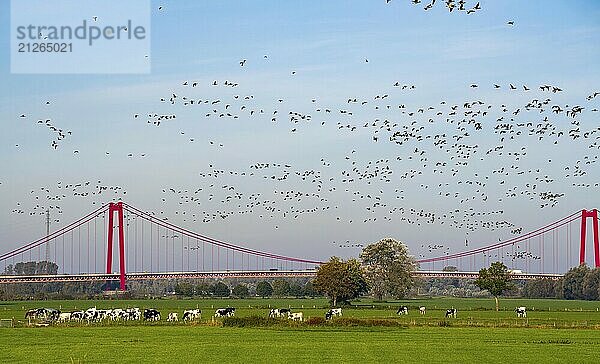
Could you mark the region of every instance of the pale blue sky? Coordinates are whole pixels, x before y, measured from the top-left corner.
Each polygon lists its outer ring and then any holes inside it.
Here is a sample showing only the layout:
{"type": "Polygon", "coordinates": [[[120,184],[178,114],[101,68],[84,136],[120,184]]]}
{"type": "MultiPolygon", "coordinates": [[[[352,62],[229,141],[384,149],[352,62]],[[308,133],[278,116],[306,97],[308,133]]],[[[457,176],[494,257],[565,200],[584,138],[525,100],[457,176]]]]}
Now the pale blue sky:
{"type": "MultiPolygon", "coordinates": [[[[11,212],[19,207],[32,212],[41,186],[57,194],[59,184],[102,180],[101,185],[123,187],[127,195],[114,194],[141,209],[159,212],[194,231],[255,248],[307,258],[325,259],[331,255],[354,256],[359,250],[339,247],[338,242],[367,243],[389,235],[406,242],[414,255],[432,255],[420,246],[439,242],[454,251],[463,249],[467,230],[436,222],[419,226],[400,220],[412,209],[430,211],[440,216],[451,211],[505,211],[494,221],[508,221],[527,231],[585,207],[599,207],[598,187],[580,188],[571,184],[599,182],[597,164],[583,165],[588,174],[576,180],[565,179],[565,167],[573,168],[583,156],[598,157],[598,149],[588,147],[595,139],[562,139],[557,145],[525,136],[504,143],[504,156],[486,156],[484,152],[500,143],[494,128],[503,103],[511,112],[534,99],[552,98],[545,112],[560,129],[569,131],[571,118],[551,115],[550,105],[583,105],[586,109],[577,119],[583,132],[598,128],[600,97],[588,102],[585,97],[600,89],[600,4],[596,1],[480,1],[483,10],[470,15],[446,11],[441,1],[428,13],[406,1],[271,1],[152,1],[151,57],[152,73],[145,75],[11,75],[9,49],[10,1],[0,0],[0,167],[0,252],[37,238],[44,232],[43,217],[11,212]],[[482,120],[485,128],[465,143],[481,145],[478,152],[456,177],[451,175],[452,153],[439,152],[429,144],[394,145],[383,130],[377,143],[372,140],[374,128],[361,128],[366,121],[390,119],[397,131],[414,120],[397,109],[404,103],[408,112],[431,106],[436,108],[418,119],[430,133],[456,133],[455,126],[445,123],[448,106],[478,100],[494,106],[482,120]],[[238,214],[243,208],[218,201],[227,194],[220,189],[198,196],[202,203],[179,205],[178,197],[161,192],[167,188],[209,191],[211,185],[235,185],[245,206],[251,193],[259,193],[281,210],[332,207],[325,211],[303,214],[297,219],[256,209],[252,214],[238,214]],[[224,175],[214,181],[200,176],[212,168],[243,172],[256,162],[290,164],[291,177],[281,182],[224,175]],[[341,173],[382,158],[390,160],[391,182],[345,184],[341,173]],[[221,99],[241,115],[237,120],[206,116],[212,106],[187,107],[159,102],[174,93],[204,100],[221,99]],[[325,203],[306,197],[300,202],[278,199],[275,191],[315,192],[315,185],[294,177],[294,171],[321,170],[325,203]],[[504,198],[511,187],[523,192],[527,183],[536,183],[548,192],[564,194],[557,206],[540,209],[539,198],[504,198]],[[536,182],[532,174],[509,174],[504,184],[492,171],[517,164],[505,154],[525,146],[528,154],[517,163],[523,169],[540,168],[539,178],[550,175],[552,183],[536,182]],[[475,181],[483,175],[491,177],[484,189],[489,198],[460,204],[458,198],[439,196],[439,192],[472,196],[476,194],[466,180],[475,181]],[[180,219],[182,211],[199,214],[234,211],[233,217],[205,223],[180,219]],[[36,121],[41,118],[72,132],[55,151],[50,145],[54,135],[36,121]],[[372,214],[353,192],[379,196],[388,206],[372,214]],[[159,128],[146,123],[146,114],[177,114],[176,120],[163,122],[159,128]],[[416,148],[427,150],[428,167],[408,158],[416,148]],[[289,123],[289,111],[312,115],[311,122],[289,123]],[[540,93],[540,84],[560,85],[562,93],[540,93]],[[266,114],[252,117],[238,109],[243,104],[266,114]],[[435,161],[448,162],[446,174],[433,173],[435,161]],[[239,87],[211,86],[213,80],[238,82],[239,87]],[[409,180],[400,177],[411,169],[425,172],[409,180]],[[337,128],[336,123],[359,125],[355,132],[337,128]],[[416,90],[398,90],[393,83],[416,85],[416,90]],[[370,102],[365,106],[346,103],[350,97],[370,102]],[[233,99],[233,95],[253,95],[254,99],[244,102],[233,99]],[[183,86],[185,80],[199,82],[197,89],[183,86]],[[389,101],[377,102],[373,96],[389,94],[389,101]],[[519,87],[518,93],[508,90],[509,82],[519,87]],[[353,110],[353,117],[340,114],[340,110],[353,110]],[[273,110],[278,110],[278,121],[271,123],[273,110]],[[383,216],[396,216],[392,222],[384,221],[383,216]],[[528,93],[521,91],[524,84],[533,89],[528,93]],[[443,109],[445,115],[435,117],[435,112],[443,109]],[[315,109],[332,109],[329,115],[315,109]],[[377,216],[377,222],[361,222],[377,216]],[[332,164],[324,167],[321,158],[332,164]]],[[[59,203],[63,211],[56,228],[89,211],[107,199],[68,196],[59,203]]],[[[510,237],[510,229],[480,229],[468,233],[472,246],[510,237]]],[[[514,122],[541,122],[533,111],[514,122]]],[[[282,170],[270,169],[264,175],[283,174],[282,170]]]]}

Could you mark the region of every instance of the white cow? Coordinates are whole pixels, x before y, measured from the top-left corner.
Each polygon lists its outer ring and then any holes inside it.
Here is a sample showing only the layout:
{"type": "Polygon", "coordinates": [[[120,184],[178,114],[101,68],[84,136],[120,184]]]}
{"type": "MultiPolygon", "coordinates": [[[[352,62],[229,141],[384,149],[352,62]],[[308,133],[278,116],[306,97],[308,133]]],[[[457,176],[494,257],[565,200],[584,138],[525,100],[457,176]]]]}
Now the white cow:
{"type": "Polygon", "coordinates": [[[167,321],[170,322],[174,322],[178,321],[178,314],[174,312],[172,312],[168,314],[167,321]]]}
{"type": "Polygon", "coordinates": [[[296,321],[303,321],[303,314],[302,312],[298,312],[296,313],[290,313],[288,317],[289,317],[289,319],[296,321]]]}
{"type": "Polygon", "coordinates": [[[522,306],[520,307],[515,308],[515,312],[517,313],[517,317],[522,317],[527,318],[526,307],[522,306]]]}
{"type": "Polygon", "coordinates": [[[195,309],[191,310],[185,310],[182,317],[183,321],[189,321],[201,318],[201,310],[199,309],[195,309]]]}
{"type": "Polygon", "coordinates": [[[58,319],[59,322],[65,322],[70,320],[71,318],[71,313],[69,312],[62,312],[64,313],[60,313],[58,319]]]}
{"type": "Polygon", "coordinates": [[[426,311],[426,307],[424,306],[420,306],[419,309],[419,311],[421,315],[425,315],[426,311]]]}
{"type": "Polygon", "coordinates": [[[288,316],[288,318],[294,321],[303,321],[303,314],[302,312],[299,312],[295,313],[290,313],[288,316]]]}

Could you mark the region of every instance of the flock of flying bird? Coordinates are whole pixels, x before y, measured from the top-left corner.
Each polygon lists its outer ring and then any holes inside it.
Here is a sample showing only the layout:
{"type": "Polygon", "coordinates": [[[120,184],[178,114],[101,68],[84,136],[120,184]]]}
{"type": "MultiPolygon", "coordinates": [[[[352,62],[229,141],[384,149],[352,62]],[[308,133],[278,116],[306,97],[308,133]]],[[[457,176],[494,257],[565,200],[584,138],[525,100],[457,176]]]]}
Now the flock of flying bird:
{"type": "MultiPolygon", "coordinates": [[[[597,189],[600,183],[587,180],[600,151],[600,127],[579,122],[582,114],[599,112],[593,104],[600,92],[591,93],[582,104],[562,104],[552,101],[549,95],[563,92],[559,86],[540,85],[536,94],[526,85],[519,89],[508,84],[505,92],[519,92],[523,102],[517,105],[486,103],[479,98],[453,103],[442,100],[436,104],[412,106],[394,101],[393,91],[401,83],[392,81],[390,90],[367,97],[352,97],[336,104],[322,104],[316,99],[310,99],[311,109],[299,111],[281,99],[275,100],[274,107],[261,106],[253,95],[232,94],[229,98],[197,98],[192,89],[202,88],[202,95],[212,87],[230,87],[231,82],[211,82],[207,85],[190,80],[182,82],[184,93],[169,92],[169,97],[161,97],[156,105],[164,111],[134,114],[132,118],[156,127],[179,128],[178,134],[190,142],[203,139],[184,130],[186,122],[175,115],[177,110],[193,108],[209,122],[221,119],[262,122],[277,127],[281,122],[292,135],[302,135],[299,131],[322,127],[342,135],[357,133],[359,137],[370,140],[376,150],[382,143],[394,146],[394,155],[370,160],[363,158],[358,147],[354,147],[340,160],[324,155],[312,169],[294,168],[295,162],[257,162],[240,169],[217,168],[217,160],[198,172],[198,186],[163,187],[160,198],[165,207],[153,213],[166,220],[171,216],[188,223],[221,221],[241,214],[272,220],[274,230],[287,219],[298,220],[307,215],[330,216],[333,223],[370,224],[379,221],[420,225],[440,223],[467,233],[482,229],[499,230],[519,235],[523,229],[505,218],[503,209],[483,210],[479,207],[496,200],[498,206],[511,199],[528,199],[544,208],[557,206],[571,188],[597,189]],[[551,176],[541,163],[540,148],[569,148],[576,145],[590,152],[563,167],[564,175],[551,176]],[[411,208],[404,199],[420,190],[435,198],[450,201],[456,208],[440,211],[434,208],[411,208]],[[572,181],[570,186],[559,183],[556,192],[551,189],[559,180],[572,181]]],[[[30,190],[35,203],[27,208],[20,202],[12,213],[44,214],[47,208],[62,213],[60,202],[71,197],[92,199],[93,204],[103,203],[107,194],[114,200],[124,199],[127,192],[122,187],[84,181],[30,190]]],[[[332,243],[341,248],[359,248],[363,245],[346,240],[332,243]]],[[[440,251],[448,254],[448,246],[429,245],[423,253],[440,251]]],[[[512,259],[537,258],[529,252],[516,252],[512,259]]],[[[495,84],[488,88],[502,92],[502,86],[495,84]]],[[[406,85],[405,90],[415,89],[415,85],[406,85]]],[[[215,144],[209,137],[207,143],[215,144]]]]}
{"type": "MultiPolygon", "coordinates": [[[[274,126],[285,137],[299,137],[313,127],[352,140],[343,158],[324,154],[309,168],[303,167],[308,161],[261,160],[235,169],[219,167],[218,151],[210,157],[216,159],[197,171],[198,183],[193,186],[162,186],[159,190],[161,208],[151,213],[165,220],[176,218],[185,224],[220,222],[241,215],[251,215],[270,222],[272,228],[277,230],[284,221],[297,221],[312,215],[330,220],[332,224],[404,223],[420,226],[431,224],[447,225],[466,234],[483,229],[521,235],[523,227],[505,218],[503,204],[512,200],[528,200],[542,209],[556,207],[571,192],[582,189],[598,194],[599,183],[589,178],[600,153],[600,125],[582,121],[597,116],[599,92],[590,93],[582,102],[574,104],[551,99],[564,93],[562,86],[543,83],[535,87],[516,83],[486,85],[473,83],[465,87],[465,99],[458,103],[444,99],[424,105],[409,105],[403,96],[417,88],[413,83],[393,80],[377,94],[343,97],[337,102],[320,101],[317,97],[306,100],[309,107],[302,110],[282,97],[265,101],[259,95],[237,93],[239,83],[229,80],[182,80],[156,102],[155,110],[137,112],[131,116],[138,125],[165,128],[166,133],[177,133],[185,143],[205,142],[219,148],[226,148],[223,143],[185,129],[191,124],[187,115],[194,115],[194,123],[238,123],[240,128],[250,128],[248,122],[274,126]],[[518,101],[492,103],[472,93],[483,89],[497,93],[494,100],[513,92],[518,101]],[[545,155],[557,155],[568,148],[588,151],[584,156],[570,155],[574,160],[555,161],[545,155]],[[415,195],[428,198],[429,202],[419,205],[415,195]],[[445,201],[439,205],[453,207],[435,208],[436,201],[445,201]],[[218,90],[219,96],[211,96],[211,90],[218,90]],[[374,149],[381,157],[371,158],[374,149]]],[[[112,201],[125,199],[127,191],[125,187],[87,180],[73,183],[59,183],[33,188],[27,201],[16,202],[12,214],[44,215],[48,209],[62,215],[62,201],[74,198],[88,200],[94,205],[105,203],[107,194],[112,201]]],[[[73,132],[56,127],[51,119],[39,119],[36,123],[48,128],[54,134],[49,146],[54,149],[73,132]]],[[[444,4],[451,11],[463,11],[469,14],[481,10],[479,3],[467,8],[466,1],[445,0],[444,4]]],[[[437,244],[421,244],[422,256],[439,251],[448,254],[451,248],[437,244]]],[[[364,244],[341,240],[331,242],[341,248],[361,248],[364,244]]],[[[512,259],[540,259],[530,252],[518,251],[511,255],[512,259]]],[[[251,62],[244,58],[239,61],[239,67],[251,68],[251,62]]],[[[437,1],[426,3],[424,10],[430,10],[437,1]]],[[[30,120],[25,113],[20,119],[30,120]]]]}
{"type": "MultiPolygon", "coordinates": [[[[468,6],[468,1],[462,0],[441,0],[438,2],[443,4],[449,12],[453,12],[453,11],[466,13],[468,15],[475,13],[478,11],[482,10],[479,0],[472,6],[468,6]]],[[[436,4],[437,0],[430,0],[426,1],[420,0],[409,0],[414,6],[420,5],[424,5],[423,10],[427,11],[432,9],[436,4]]],[[[393,0],[385,0],[386,4],[390,4],[393,0]]]]}

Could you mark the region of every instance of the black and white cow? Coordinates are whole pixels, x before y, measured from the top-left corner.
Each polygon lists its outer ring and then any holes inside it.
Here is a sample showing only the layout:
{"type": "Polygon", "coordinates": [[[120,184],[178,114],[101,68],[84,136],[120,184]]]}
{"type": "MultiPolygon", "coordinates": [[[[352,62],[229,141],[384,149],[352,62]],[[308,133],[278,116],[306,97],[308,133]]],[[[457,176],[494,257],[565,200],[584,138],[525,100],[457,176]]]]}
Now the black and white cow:
{"type": "Polygon", "coordinates": [[[27,311],[24,318],[33,319],[38,319],[42,320],[55,321],[59,319],[61,311],[51,308],[40,308],[36,309],[32,309],[27,311]]]}
{"type": "Polygon", "coordinates": [[[419,312],[421,315],[425,315],[426,313],[426,307],[424,306],[420,306],[419,308],[419,312]]]}
{"type": "Polygon", "coordinates": [[[279,311],[279,317],[284,317],[288,316],[292,313],[291,309],[287,308],[280,308],[279,311]]]}
{"type": "Polygon", "coordinates": [[[284,317],[289,316],[291,313],[291,309],[285,308],[278,309],[276,308],[270,310],[269,317],[273,318],[284,317]]]}
{"type": "Polygon", "coordinates": [[[397,311],[396,313],[399,315],[408,315],[408,307],[406,306],[400,306],[397,311]]]}
{"type": "Polygon", "coordinates": [[[446,310],[445,316],[446,318],[451,317],[456,318],[457,313],[457,309],[453,308],[446,310]]]}
{"type": "Polygon", "coordinates": [[[336,308],[332,309],[329,309],[325,314],[325,318],[326,320],[330,320],[333,316],[342,316],[342,309],[340,308],[336,308]]]}
{"type": "Polygon", "coordinates": [[[303,321],[303,314],[302,312],[298,312],[296,313],[289,313],[291,314],[287,317],[290,319],[294,321],[303,321]]]}
{"type": "Polygon", "coordinates": [[[84,319],[88,321],[88,323],[93,320],[95,320],[96,315],[96,311],[97,311],[96,307],[94,307],[87,309],[84,313],[84,319]]]}
{"type": "Polygon", "coordinates": [[[115,321],[124,320],[125,318],[126,313],[125,312],[123,309],[113,309],[110,314],[110,316],[111,320],[115,321]]]}
{"type": "Polygon", "coordinates": [[[201,318],[201,310],[199,309],[195,309],[191,310],[185,310],[182,317],[183,321],[189,321],[201,318]]]}
{"type": "Polygon", "coordinates": [[[40,318],[44,319],[45,320],[53,321],[58,320],[60,315],[61,311],[56,309],[50,308],[42,308],[41,311],[40,318]]]}
{"type": "Polygon", "coordinates": [[[174,312],[170,312],[168,315],[167,320],[169,322],[174,322],[178,321],[178,314],[174,312]]]}
{"type": "Polygon", "coordinates": [[[135,307],[133,308],[129,308],[125,310],[126,316],[125,314],[125,319],[128,320],[140,320],[141,318],[141,311],[139,308],[135,307]]]}
{"type": "Polygon", "coordinates": [[[279,309],[273,308],[275,309],[271,309],[269,313],[269,318],[275,318],[280,317],[280,313],[279,309]]]}
{"type": "Polygon", "coordinates": [[[329,310],[332,314],[334,316],[342,316],[342,308],[334,308],[329,310]]]}
{"type": "Polygon", "coordinates": [[[85,316],[85,313],[82,311],[73,311],[70,316],[70,320],[73,321],[79,322],[83,320],[85,316]]]}
{"type": "Polygon", "coordinates": [[[38,308],[35,313],[34,318],[39,319],[46,319],[47,315],[47,312],[45,308],[38,308]]]}
{"type": "Polygon", "coordinates": [[[154,309],[144,309],[143,316],[144,320],[147,321],[159,321],[160,319],[160,313],[158,310],[154,309]]]}
{"type": "Polygon", "coordinates": [[[93,321],[98,322],[100,322],[108,318],[110,318],[110,314],[112,310],[96,310],[93,319],[93,321]]]}
{"type": "Polygon", "coordinates": [[[215,317],[230,317],[235,315],[235,308],[229,307],[225,308],[221,308],[216,310],[214,316],[215,317]]]}
{"type": "Polygon", "coordinates": [[[522,306],[520,307],[515,308],[515,312],[517,313],[517,317],[522,317],[527,318],[526,307],[522,306]]]}
{"type": "Polygon", "coordinates": [[[61,312],[60,310],[49,308],[51,309],[46,309],[47,315],[47,319],[55,321],[56,319],[57,321],[59,317],[61,312]]]}

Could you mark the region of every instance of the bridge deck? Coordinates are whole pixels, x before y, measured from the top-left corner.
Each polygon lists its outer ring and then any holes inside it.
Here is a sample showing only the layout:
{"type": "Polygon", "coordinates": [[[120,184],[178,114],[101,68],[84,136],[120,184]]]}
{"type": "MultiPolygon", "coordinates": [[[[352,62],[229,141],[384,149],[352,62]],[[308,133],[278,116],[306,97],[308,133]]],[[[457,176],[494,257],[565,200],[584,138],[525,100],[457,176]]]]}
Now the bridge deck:
{"type": "MultiPolygon", "coordinates": [[[[173,279],[197,279],[210,278],[214,279],[225,278],[284,278],[313,277],[317,274],[315,270],[279,270],[257,271],[239,271],[229,270],[227,271],[199,272],[179,272],[149,273],[145,272],[131,273],[126,274],[126,280],[150,280],[173,279]]],[[[31,283],[62,282],[74,282],[119,280],[119,273],[111,274],[68,274],[19,276],[15,275],[7,276],[0,276],[0,284],[31,283]]],[[[455,272],[433,271],[417,271],[413,272],[413,277],[431,278],[477,279],[479,272],[455,272]]],[[[516,280],[527,280],[545,278],[557,280],[563,276],[563,274],[542,273],[514,273],[510,275],[516,280]]]]}

